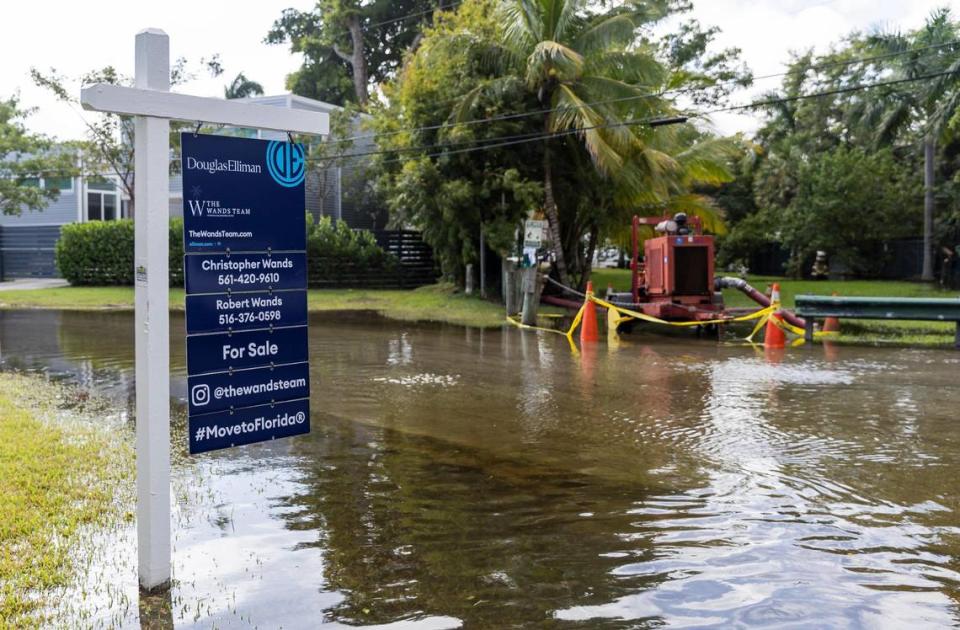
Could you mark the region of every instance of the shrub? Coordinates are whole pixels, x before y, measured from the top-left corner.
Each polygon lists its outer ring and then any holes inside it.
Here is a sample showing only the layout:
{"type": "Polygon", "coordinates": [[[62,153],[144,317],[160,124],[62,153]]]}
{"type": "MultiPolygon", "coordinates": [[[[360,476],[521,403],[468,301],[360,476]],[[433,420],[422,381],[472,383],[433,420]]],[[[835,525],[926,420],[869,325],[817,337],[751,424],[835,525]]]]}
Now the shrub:
{"type": "Polygon", "coordinates": [[[133,283],[134,269],[134,226],[131,220],[101,221],[64,225],[55,249],[55,260],[61,275],[73,285],[128,285],[133,283]]]}
{"type": "MultiPolygon", "coordinates": [[[[61,276],[74,285],[132,285],[134,280],[134,227],[132,219],[115,221],[97,221],[79,224],[70,224],[63,226],[55,251],[55,260],[61,276]]],[[[172,286],[183,286],[183,252],[182,219],[173,219],[170,223],[169,234],[169,264],[170,282],[172,286]]]]}
{"type": "Polygon", "coordinates": [[[362,276],[377,272],[387,272],[395,269],[395,258],[384,251],[377,243],[372,233],[365,230],[353,230],[343,221],[333,221],[328,217],[322,217],[315,223],[309,215],[307,221],[307,254],[310,284],[327,284],[348,285],[362,276]]]}

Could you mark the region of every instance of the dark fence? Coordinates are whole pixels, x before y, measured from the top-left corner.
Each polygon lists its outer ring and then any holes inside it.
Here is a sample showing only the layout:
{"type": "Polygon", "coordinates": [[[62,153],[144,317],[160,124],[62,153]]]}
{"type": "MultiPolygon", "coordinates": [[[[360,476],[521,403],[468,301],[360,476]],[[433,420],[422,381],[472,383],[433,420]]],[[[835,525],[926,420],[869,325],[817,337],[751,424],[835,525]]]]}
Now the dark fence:
{"type": "Polygon", "coordinates": [[[378,244],[388,255],[389,260],[382,266],[373,267],[335,261],[308,261],[310,269],[309,286],[316,288],[366,288],[389,289],[411,289],[435,283],[440,275],[434,260],[432,248],[423,241],[419,232],[410,230],[373,232],[378,244]],[[329,270],[331,266],[335,267],[336,273],[319,272],[320,268],[329,270]]]}
{"type": "MultiPolygon", "coordinates": [[[[881,243],[874,255],[874,259],[881,262],[878,269],[871,277],[892,280],[916,280],[922,276],[923,240],[911,238],[891,240],[881,243]]],[[[771,243],[753,253],[749,261],[749,272],[759,275],[784,275],[790,252],[778,244],[771,243]]],[[[835,257],[830,257],[829,264],[831,276],[842,277],[851,277],[855,275],[835,257]]],[[[940,280],[945,261],[938,247],[934,257],[935,276],[940,280]]],[[[953,270],[957,265],[955,260],[946,263],[948,267],[945,278],[956,278],[953,283],[960,281],[960,277],[953,270]]],[[[810,254],[801,267],[804,277],[808,277],[814,261],[814,256],[810,254]]],[[[951,284],[951,280],[945,280],[946,284],[951,284]]]]}
{"type": "Polygon", "coordinates": [[[785,273],[787,263],[789,260],[789,251],[783,248],[778,243],[771,243],[760,248],[752,253],[748,262],[749,272],[758,275],[764,275],[779,276],[785,273]]]}
{"type": "Polygon", "coordinates": [[[15,278],[46,277],[54,277],[58,276],[54,256],[55,246],[60,234],[60,226],[10,226],[0,227],[0,281],[15,278]]]}

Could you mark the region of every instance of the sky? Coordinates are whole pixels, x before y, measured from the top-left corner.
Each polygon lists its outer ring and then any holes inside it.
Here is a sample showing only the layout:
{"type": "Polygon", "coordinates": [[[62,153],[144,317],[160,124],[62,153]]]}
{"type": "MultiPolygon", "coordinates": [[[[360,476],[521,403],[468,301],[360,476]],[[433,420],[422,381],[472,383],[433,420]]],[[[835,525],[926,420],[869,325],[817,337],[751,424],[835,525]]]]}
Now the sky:
{"type": "MultiPolygon", "coordinates": [[[[33,85],[28,74],[32,66],[45,71],[52,67],[65,76],[77,76],[92,69],[112,65],[122,73],[132,74],[134,34],[145,27],[159,27],[171,37],[171,57],[185,57],[198,66],[200,59],[219,53],[225,72],[219,79],[202,76],[177,90],[203,96],[223,96],[223,86],[240,71],[263,85],[267,94],[283,93],[285,76],[299,66],[301,60],[283,45],[267,45],[262,41],[273,22],[285,8],[310,9],[314,0],[261,0],[255,3],[218,0],[88,0],[82,3],[65,0],[30,0],[6,3],[0,23],[0,99],[17,92],[24,106],[37,108],[27,123],[32,130],[62,139],[82,138],[85,118],[94,115],[64,104],[33,85]]],[[[949,5],[960,17],[960,0],[694,0],[694,11],[678,19],[696,18],[703,24],[722,28],[715,42],[721,47],[739,46],[743,58],[757,76],[783,71],[791,53],[812,47],[821,52],[853,30],[908,30],[919,27],[933,8],[949,5]]],[[[755,116],[721,114],[713,117],[713,126],[722,133],[751,132],[758,126],[755,116]]],[[[734,97],[740,102],[749,102],[751,97],[776,87],[779,80],[758,81],[753,88],[734,97]]],[[[79,94],[78,83],[71,86],[79,94]]]]}

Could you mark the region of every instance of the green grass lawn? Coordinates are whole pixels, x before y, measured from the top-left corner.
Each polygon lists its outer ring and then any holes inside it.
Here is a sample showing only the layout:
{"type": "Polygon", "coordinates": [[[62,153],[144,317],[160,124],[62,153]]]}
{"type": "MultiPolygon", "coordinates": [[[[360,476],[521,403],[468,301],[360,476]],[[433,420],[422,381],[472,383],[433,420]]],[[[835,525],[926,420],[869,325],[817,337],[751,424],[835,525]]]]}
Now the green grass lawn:
{"type": "MultiPolygon", "coordinates": [[[[498,303],[465,295],[450,284],[439,284],[412,290],[332,289],[309,290],[308,307],[311,312],[338,311],[373,311],[400,321],[431,321],[478,327],[500,327],[504,322],[504,308],[498,303]]],[[[794,307],[794,296],[801,294],[829,295],[833,292],[846,296],[947,297],[958,297],[957,292],[945,292],[926,284],[897,281],[852,280],[846,281],[807,281],[764,276],[748,276],[747,281],[761,292],[772,282],[780,282],[782,302],[788,308],[794,307]]],[[[133,287],[67,287],[52,289],[0,291],[0,309],[46,308],[81,310],[114,309],[133,309],[133,287]]],[[[932,345],[953,343],[954,324],[936,322],[845,320],[843,324],[844,337],[855,342],[881,343],[892,340],[901,343],[932,345]]],[[[630,272],[622,269],[596,269],[592,275],[598,295],[603,295],[608,284],[620,292],[629,290],[630,272]]],[[[723,290],[725,302],[729,307],[749,307],[755,304],[736,289],[723,290]]],[[[182,289],[170,289],[171,310],[183,310],[184,294],[182,289]]],[[[555,309],[543,308],[543,312],[559,312],[555,309]]]]}
{"type": "MultiPolygon", "coordinates": [[[[795,295],[830,295],[834,292],[842,296],[913,297],[960,298],[960,291],[943,291],[931,284],[900,281],[870,280],[817,281],[767,276],[747,276],[747,282],[763,293],[769,284],[776,282],[780,284],[782,305],[793,309],[795,295]]],[[[955,323],[911,321],[844,320],[841,324],[842,339],[858,343],[885,343],[890,342],[913,345],[944,345],[954,343],[955,323]]],[[[630,291],[630,271],[625,269],[594,269],[593,276],[595,289],[600,296],[612,285],[616,291],[630,291]]],[[[725,305],[732,307],[749,307],[757,304],[736,289],[725,289],[723,293],[725,305]]]]}
{"type": "MultiPolygon", "coordinates": [[[[931,284],[900,281],[870,280],[821,281],[797,280],[779,277],[749,275],[746,281],[763,293],[768,285],[774,283],[780,283],[782,304],[787,307],[793,307],[795,295],[830,295],[835,292],[842,296],[922,297],[960,297],[960,291],[942,291],[931,284]]],[[[594,286],[598,293],[603,293],[610,284],[618,291],[630,291],[630,271],[625,269],[596,269],[593,273],[594,286]]],[[[725,303],[729,306],[734,307],[753,306],[755,303],[737,289],[727,289],[723,291],[725,303]]]]}
{"type": "MultiPolygon", "coordinates": [[[[433,321],[480,327],[497,327],[504,323],[504,308],[497,303],[465,295],[448,284],[438,284],[413,290],[326,289],[310,290],[308,294],[308,308],[311,312],[330,311],[376,311],[387,317],[408,321],[433,321]]],[[[52,289],[0,291],[0,308],[9,309],[43,308],[80,310],[115,309],[132,309],[134,305],[134,292],[132,287],[65,287],[52,289]]],[[[182,310],[184,305],[184,289],[170,289],[170,310],[182,310]]]]}
{"type": "Polygon", "coordinates": [[[83,545],[88,526],[102,526],[121,516],[116,498],[121,481],[132,479],[133,453],[129,446],[116,439],[102,423],[65,420],[71,414],[60,409],[63,405],[82,406],[83,400],[70,400],[67,390],[37,378],[7,373],[0,375],[0,495],[4,503],[0,520],[0,627],[33,627],[47,624],[45,609],[54,591],[66,585],[76,569],[72,560],[76,546],[83,545]]]}

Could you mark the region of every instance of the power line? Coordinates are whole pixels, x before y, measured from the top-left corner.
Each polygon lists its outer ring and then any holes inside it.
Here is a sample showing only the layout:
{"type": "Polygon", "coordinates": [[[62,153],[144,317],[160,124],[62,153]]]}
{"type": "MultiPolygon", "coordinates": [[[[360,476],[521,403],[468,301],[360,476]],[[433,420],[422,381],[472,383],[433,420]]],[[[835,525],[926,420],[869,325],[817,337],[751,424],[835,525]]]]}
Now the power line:
{"type": "MultiPolygon", "coordinates": [[[[405,133],[413,133],[437,130],[448,127],[463,126],[496,122],[552,113],[559,111],[650,98],[660,98],[669,94],[679,95],[707,90],[716,87],[741,83],[735,78],[710,85],[686,88],[677,88],[660,92],[587,102],[577,106],[548,108],[524,112],[518,112],[451,123],[445,123],[372,134],[354,136],[336,140],[340,142],[389,137],[405,133]]],[[[949,42],[871,56],[816,64],[801,70],[792,70],[753,77],[752,81],[764,80],[796,74],[804,74],[838,66],[846,66],[876,61],[912,53],[938,49],[950,46],[960,45],[960,38],[949,42]]]]}
{"type": "MultiPolygon", "coordinates": [[[[956,73],[949,71],[864,85],[850,86],[809,94],[804,94],[781,98],[760,100],[745,104],[714,109],[690,115],[700,117],[723,112],[755,108],[773,104],[803,100],[852,92],[937,78],[956,73]]],[[[621,127],[648,124],[657,120],[657,117],[637,120],[598,125],[556,132],[536,134],[536,136],[498,142],[508,137],[486,139],[492,144],[427,154],[419,157],[440,157],[448,155],[466,153],[522,144],[557,137],[561,137],[596,129],[621,127]]],[[[381,162],[387,164],[402,161],[403,157],[381,162]]],[[[444,145],[428,145],[422,148],[441,149],[444,145]]],[[[369,154],[388,154],[396,151],[378,151],[369,154]]],[[[340,157],[354,157],[348,154],[340,157]]]]}
{"type": "Polygon", "coordinates": [[[440,6],[391,19],[373,23],[365,26],[365,28],[373,28],[396,22],[403,21],[412,17],[417,17],[430,14],[433,14],[440,11],[449,11],[462,4],[464,0],[456,0],[447,6],[440,6]]]}
{"type": "MultiPolygon", "coordinates": [[[[540,132],[510,136],[502,136],[465,142],[425,145],[403,149],[381,150],[335,156],[331,160],[384,155],[407,151],[444,150],[419,156],[430,158],[467,153],[517,145],[576,134],[592,130],[634,126],[655,123],[663,119],[659,117],[648,118],[587,126],[556,132],[540,132]],[[469,143],[481,145],[451,150],[446,149],[469,143]]],[[[704,117],[712,114],[760,107],[775,104],[803,100],[931,79],[954,74],[950,71],[936,73],[869,84],[863,84],[808,94],[755,101],[750,103],[713,109],[702,112],[687,114],[691,117],[704,117]]],[[[387,164],[401,161],[405,158],[394,158],[380,163],[387,164]]],[[[308,162],[316,163],[324,160],[312,159],[308,162]]],[[[170,161],[179,161],[178,157],[170,161]]]]}
{"type": "MultiPolygon", "coordinates": [[[[472,141],[481,145],[450,150],[445,150],[465,143],[453,143],[425,145],[405,150],[441,150],[419,156],[429,158],[468,153],[522,144],[577,134],[592,130],[634,126],[655,123],[665,119],[658,117],[650,117],[641,119],[581,127],[557,132],[541,132],[511,136],[503,136],[472,141]]],[[[936,73],[867,84],[843,87],[814,93],[760,100],[740,105],[723,107],[696,113],[688,113],[689,117],[703,117],[718,113],[756,108],[775,104],[792,102],[895,85],[917,82],[955,74],[952,70],[936,73]]],[[[400,150],[379,150],[374,151],[336,156],[330,159],[341,159],[398,153],[400,150]]],[[[387,164],[401,161],[405,158],[394,158],[380,163],[387,164]]],[[[171,162],[178,162],[181,158],[173,158],[171,162]]],[[[317,159],[311,159],[310,162],[317,163],[317,159]]]]}
{"type": "Polygon", "coordinates": [[[720,108],[701,113],[695,115],[702,116],[722,112],[756,108],[768,105],[793,102],[810,98],[829,96],[875,88],[914,82],[958,74],[958,71],[947,71],[887,81],[867,85],[849,86],[812,94],[803,94],[751,102],[751,103],[720,108]]]}

